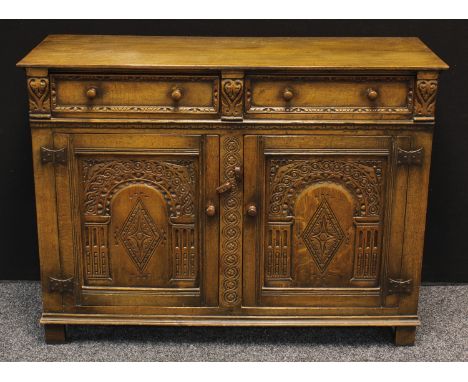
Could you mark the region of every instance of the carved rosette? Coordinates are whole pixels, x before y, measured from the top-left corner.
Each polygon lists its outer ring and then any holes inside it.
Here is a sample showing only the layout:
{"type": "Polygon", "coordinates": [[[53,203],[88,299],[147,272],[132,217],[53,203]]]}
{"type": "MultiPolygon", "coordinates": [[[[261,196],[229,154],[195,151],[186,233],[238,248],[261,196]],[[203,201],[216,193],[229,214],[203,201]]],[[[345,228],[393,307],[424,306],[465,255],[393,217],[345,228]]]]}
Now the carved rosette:
{"type": "Polygon", "coordinates": [[[438,87],[438,83],[437,78],[418,78],[416,85],[415,99],[414,110],[415,115],[415,119],[434,119],[435,110],[436,96],[438,87]]]}
{"type": "Polygon", "coordinates": [[[222,117],[228,119],[241,119],[243,114],[243,79],[223,79],[221,85],[221,95],[222,117]]]}
{"type": "Polygon", "coordinates": [[[242,205],[241,190],[235,181],[235,167],[241,166],[241,143],[239,137],[229,136],[223,139],[222,148],[222,177],[224,181],[232,181],[234,187],[228,192],[223,194],[221,204],[221,253],[220,276],[220,304],[223,306],[235,306],[240,304],[241,298],[241,268],[242,246],[242,205]]]}
{"type": "Polygon", "coordinates": [[[45,77],[41,77],[37,78],[28,78],[27,83],[29,99],[29,111],[31,116],[35,118],[46,118],[50,117],[50,94],[49,79],[45,77]]]}

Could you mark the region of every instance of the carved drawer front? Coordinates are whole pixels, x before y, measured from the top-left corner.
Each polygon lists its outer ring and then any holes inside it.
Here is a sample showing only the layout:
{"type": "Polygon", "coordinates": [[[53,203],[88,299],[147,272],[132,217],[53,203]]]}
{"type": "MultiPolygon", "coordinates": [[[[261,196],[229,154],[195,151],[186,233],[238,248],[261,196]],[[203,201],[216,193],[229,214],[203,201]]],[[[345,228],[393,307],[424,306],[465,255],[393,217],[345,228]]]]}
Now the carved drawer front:
{"type": "Polygon", "coordinates": [[[59,74],[51,74],[51,110],[54,115],[69,114],[79,114],[88,116],[109,117],[137,114],[148,114],[153,117],[166,118],[175,118],[182,117],[199,118],[215,117],[218,113],[218,91],[219,81],[217,76],[203,76],[199,75],[189,76],[135,75],[59,74]]]}
{"type": "Polygon", "coordinates": [[[348,118],[357,119],[407,119],[411,117],[413,106],[413,78],[408,76],[279,76],[251,75],[246,78],[246,98],[245,103],[247,116],[253,118],[328,119],[344,119],[348,118]]]}

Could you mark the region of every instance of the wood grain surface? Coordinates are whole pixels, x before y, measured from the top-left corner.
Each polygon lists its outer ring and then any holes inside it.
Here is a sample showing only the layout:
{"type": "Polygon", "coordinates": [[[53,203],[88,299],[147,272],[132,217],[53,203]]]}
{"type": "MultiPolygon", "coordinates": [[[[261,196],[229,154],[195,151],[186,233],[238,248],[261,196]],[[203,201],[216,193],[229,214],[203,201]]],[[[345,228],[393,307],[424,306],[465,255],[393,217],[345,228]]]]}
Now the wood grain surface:
{"type": "Polygon", "coordinates": [[[449,67],[417,38],[312,38],[264,37],[260,38],[246,37],[173,37],[86,35],[50,35],[17,64],[22,67],[151,69],[238,68],[253,69],[270,68],[315,68],[323,70],[342,69],[374,69],[389,70],[445,69],[449,67]]]}

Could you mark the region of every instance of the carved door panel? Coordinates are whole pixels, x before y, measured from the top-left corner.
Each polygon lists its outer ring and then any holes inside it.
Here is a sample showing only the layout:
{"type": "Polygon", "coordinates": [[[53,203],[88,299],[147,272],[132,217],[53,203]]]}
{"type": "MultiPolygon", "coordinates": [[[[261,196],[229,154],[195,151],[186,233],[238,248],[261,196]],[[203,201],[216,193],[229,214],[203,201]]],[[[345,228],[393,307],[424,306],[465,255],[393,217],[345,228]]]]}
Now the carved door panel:
{"type": "Polygon", "coordinates": [[[246,136],[245,141],[245,165],[244,199],[246,211],[254,205],[258,211],[245,218],[244,274],[252,276],[243,282],[246,305],[285,306],[358,306],[366,307],[398,304],[398,299],[385,297],[386,274],[398,277],[401,261],[407,170],[404,166],[397,166],[395,153],[398,147],[410,143],[406,137],[317,135],[313,136],[246,136]],[[250,288],[257,292],[249,293],[250,288]]]}
{"type": "Polygon", "coordinates": [[[205,216],[204,211],[209,200],[217,207],[215,187],[218,183],[219,163],[218,136],[199,136],[100,134],[55,134],[55,147],[67,147],[68,155],[67,166],[56,166],[56,182],[60,221],[65,222],[59,230],[64,273],[74,276],[76,288],[71,305],[111,305],[208,306],[217,304],[217,275],[209,270],[217,268],[218,242],[205,242],[205,237],[217,235],[219,222],[216,216],[205,216]]]}

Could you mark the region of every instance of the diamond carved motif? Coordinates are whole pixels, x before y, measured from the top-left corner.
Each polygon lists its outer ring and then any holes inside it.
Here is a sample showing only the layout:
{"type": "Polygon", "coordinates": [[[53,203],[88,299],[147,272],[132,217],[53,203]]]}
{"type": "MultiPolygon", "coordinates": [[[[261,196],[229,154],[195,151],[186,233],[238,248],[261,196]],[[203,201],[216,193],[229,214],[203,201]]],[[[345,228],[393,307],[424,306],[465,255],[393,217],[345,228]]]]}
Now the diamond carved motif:
{"type": "Polygon", "coordinates": [[[154,253],[164,236],[164,232],[158,228],[143,204],[142,200],[139,197],[136,203],[125,222],[120,232],[120,237],[125,248],[128,254],[140,272],[143,272],[154,253]]]}
{"type": "Polygon", "coordinates": [[[301,236],[307,248],[321,272],[325,271],[343,241],[345,237],[344,233],[326,198],[323,198],[319,206],[307,225],[301,236]]]}

